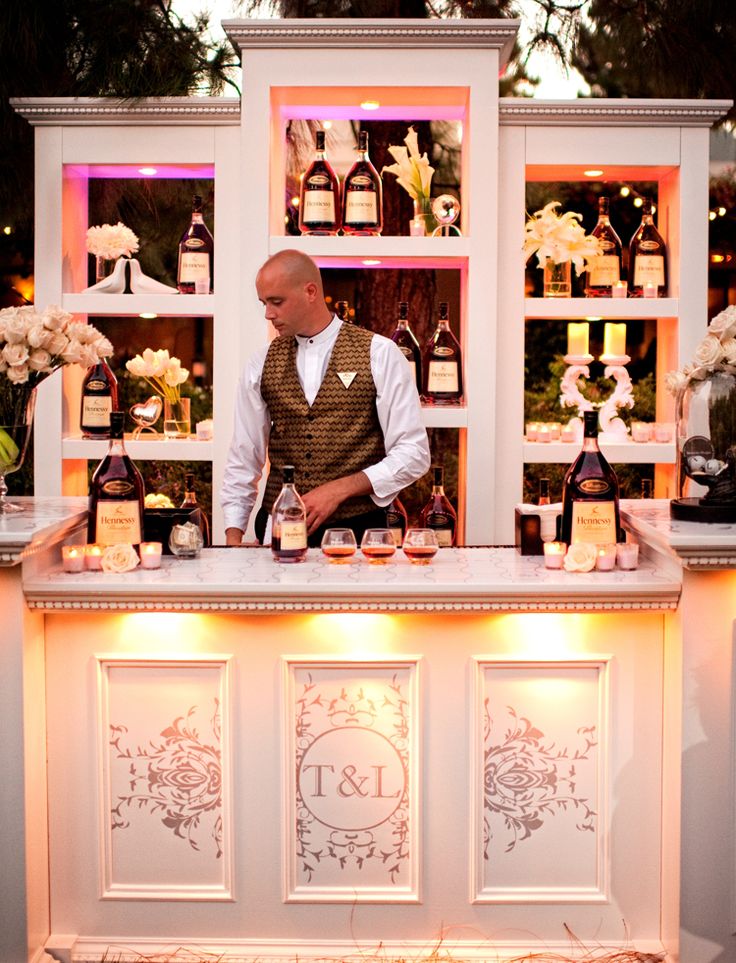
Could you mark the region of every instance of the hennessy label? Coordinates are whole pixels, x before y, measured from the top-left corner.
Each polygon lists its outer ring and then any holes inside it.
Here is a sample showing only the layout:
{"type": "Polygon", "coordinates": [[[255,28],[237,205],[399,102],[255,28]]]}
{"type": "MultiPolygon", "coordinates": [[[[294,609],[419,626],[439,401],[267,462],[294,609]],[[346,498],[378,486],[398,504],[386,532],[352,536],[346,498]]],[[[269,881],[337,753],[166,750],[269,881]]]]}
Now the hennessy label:
{"type": "Polygon", "coordinates": [[[665,282],[664,273],[664,257],[661,255],[646,255],[638,254],[635,259],[634,268],[634,276],[633,283],[635,287],[640,287],[647,283],[652,283],[659,287],[664,286],[665,282]]]}
{"type": "Polygon", "coordinates": [[[282,521],[280,527],[281,549],[302,549],[307,547],[307,537],[306,522],[302,520],[301,521],[287,522],[282,521]]]}
{"type": "Polygon", "coordinates": [[[141,540],[141,530],[140,507],[137,501],[98,501],[96,508],[95,530],[96,534],[95,539],[97,543],[106,545],[127,543],[132,544],[138,544],[141,540]]]}
{"type": "Polygon", "coordinates": [[[112,398],[103,396],[89,396],[85,395],[83,400],[82,415],[82,426],[93,427],[110,427],[110,413],[112,409],[112,398]]]}
{"type": "Polygon", "coordinates": [[[199,278],[211,277],[210,266],[210,257],[208,252],[197,252],[187,251],[180,253],[179,264],[179,282],[193,282],[199,278]]]}
{"type": "Polygon", "coordinates": [[[615,505],[613,501],[599,502],[579,502],[573,503],[571,542],[579,542],[603,544],[615,544],[617,538],[615,514],[615,505]]]}
{"type": "Polygon", "coordinates": [[[456,361],[438,361],[430,360],[428,367],[428,373],[427,388],[428,392],[458,392],[458,367],[456,361]]]}
{"type": "Polygon", "coordinates": [[[375,191],[364,190],[362,191],[348,191],[346,198],[345,215],[345,224],[360,223],[378,223],[378,214],[377,197],[375,191]]]}
{"type": "Polygon", "coordinates": [[[330,190],[305,190],[303,198],[303,211],[302,218],[305,223],[318,222],[335,223],[335,200],[334,193],[330,190]]]}
{"type": "Polygon", "coordinates": [[[615,255],[603,255],[590,258],[590,265],[588,269],[590,286],[612,286],[620,280],[619,263],[619,258],[615,255]]]}
{"type": "Polygon", "coordinates": [[[452,547],[452,532],[448,529],[434,529],[439,547],[452,547]]]}

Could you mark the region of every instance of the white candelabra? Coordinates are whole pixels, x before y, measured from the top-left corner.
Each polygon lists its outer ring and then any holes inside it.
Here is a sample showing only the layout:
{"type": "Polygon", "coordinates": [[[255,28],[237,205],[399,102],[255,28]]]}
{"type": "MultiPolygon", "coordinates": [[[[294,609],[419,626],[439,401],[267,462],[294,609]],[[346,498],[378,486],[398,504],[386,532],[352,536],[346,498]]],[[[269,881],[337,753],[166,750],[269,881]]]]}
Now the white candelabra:
{"type": "MultiPolygon", "coordinates": [[[[620,407],[632,408],[634,404],[632,381],[625,366],[631,359],[625,352],[626,324],[606,323],[604,333],[604,351],[599,360],[605,365],[604,376],[615,381],[614,391],[600,408],[599,419],[602,440],[620,441],[628,438],[628,429],[617,413],[620,407]]],[[[581,417],[584,411],[593,410],[594,404],[585,397],[578,384],[581,378],[586,379],[590,377],[589,363],[595,358],[588,352],[589,326],[587,322],[568,324],[568,352],[564,357],[567,368],[561,382],[560,400],[563,407],[576,407],[579,417],[571,419],[569,426],[573,427],[577,438],[582,437],[582,424],[581,417]]]]}

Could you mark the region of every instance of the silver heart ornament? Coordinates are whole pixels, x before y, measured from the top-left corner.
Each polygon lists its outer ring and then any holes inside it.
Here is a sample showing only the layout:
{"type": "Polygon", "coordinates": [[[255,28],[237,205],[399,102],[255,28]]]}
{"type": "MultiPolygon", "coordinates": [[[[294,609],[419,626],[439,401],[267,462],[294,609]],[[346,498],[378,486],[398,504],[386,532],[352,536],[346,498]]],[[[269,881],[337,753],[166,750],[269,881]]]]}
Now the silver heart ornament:
{"type": "Polygon", "coordinates": [[[129,413],[134,422],[142,428],[150,427],[157,421],[161,414],[162,410],[162,399],[158,396],[151,396],[144,402],[135,404],[129,409],[129,413]]]}

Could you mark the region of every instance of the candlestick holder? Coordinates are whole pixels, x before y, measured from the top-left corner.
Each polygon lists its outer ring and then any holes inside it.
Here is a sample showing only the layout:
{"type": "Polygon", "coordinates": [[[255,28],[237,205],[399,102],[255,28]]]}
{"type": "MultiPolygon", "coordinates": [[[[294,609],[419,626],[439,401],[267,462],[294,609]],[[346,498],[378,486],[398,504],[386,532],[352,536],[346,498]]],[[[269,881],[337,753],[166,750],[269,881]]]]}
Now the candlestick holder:
{"type": "Polygon", "coordinates": [[[599,413],[600,435],[601,440],[620,441],[628,438],[629,430],[623,421],[617,414],[619,408],[626,407],[630,409],[634,407],[633,384],[625,366],[632,360],[628,355],[605,355],[600,356],[600,361],[605,364],[604,377],[613,379],[615,383],[614,391],[601,408],[599,413]]]}
{"type": "Polygon", "coordinates": [[[575,407],[581,417],[584,411],[593,410],[593,403],[583,396],[577,382],[582,378],[587,380],[590,376],[589,363],[595,359],[590,354],[580,355],[566,354],[563,359],[568,366],[561,380],[561,387],[560,400],[563,407],[575,407]]]}

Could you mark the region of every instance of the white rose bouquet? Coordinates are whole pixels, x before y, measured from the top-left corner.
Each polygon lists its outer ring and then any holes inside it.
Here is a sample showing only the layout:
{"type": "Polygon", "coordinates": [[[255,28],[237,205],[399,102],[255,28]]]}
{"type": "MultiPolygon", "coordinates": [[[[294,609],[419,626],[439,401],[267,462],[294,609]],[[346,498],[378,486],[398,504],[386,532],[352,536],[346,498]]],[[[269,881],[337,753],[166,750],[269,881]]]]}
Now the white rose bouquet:
{"type": "Polygon", "coordinates": [[[18,454],[17,447],[6,428],[30,423],[29,407],[36,387],[57,369],[68,364],[78,364],[89,367],[112,354],[113,349],[110,341],[91,325],[73,320],[72,316],[54,305],[41,310],[31,305],[0,309],[0,471],[15,463],[18,454]]]}
{"type": "Polygon", "coordinates": [[[179,402],[181,398],[180,387],[187,379],[189,375],[188,369],[182,368],[180,360],[175,357],[170,357],[168,350],[162,349],[155,351],[147,347],[141,355],[137,355],[126,363],[126,367],[133,375],[144,378],[165,400],[174,403],[179,402]]]}
{"type": "Polygon", "coordinates": [[[543,210],[537,211],[528,219],[525,228],[524,252],[527,258],[536,253],[540,268],[549,259],[557,264],[570,261],[575,265],[577,274],[583,273],[587,268],[587,260],[602,253],[599,239],[592,235],[586,235],[581,223],[582,215],[575,212],[567,212],[562,215],[557,214],[556,208],[560,207],[560,202],[554,201],[546,205],[543,210]]]}
{"type": "Polygon", "coordinates": [[[736,375],[736,305],[731,305],[711,320],[706,335],[695,350],[692,363],[679,370],[668,372],[665,377],[666,388],[677,397],[692,381],[703,380],[716,369],[736,375]]]}

